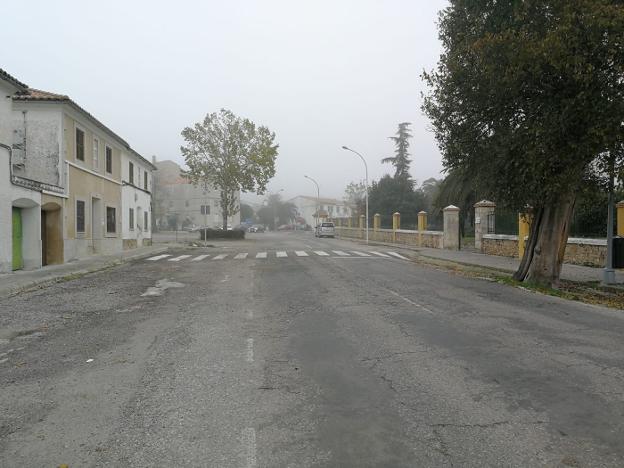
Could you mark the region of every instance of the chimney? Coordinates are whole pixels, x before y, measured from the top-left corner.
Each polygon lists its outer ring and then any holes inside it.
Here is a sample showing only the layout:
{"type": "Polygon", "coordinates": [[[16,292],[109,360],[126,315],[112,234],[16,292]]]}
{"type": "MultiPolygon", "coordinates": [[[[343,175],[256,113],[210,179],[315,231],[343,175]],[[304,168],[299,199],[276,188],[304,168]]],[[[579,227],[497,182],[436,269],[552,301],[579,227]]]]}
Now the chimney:
{"type": "Polygon", "coordinates": [[[155,164],[156,162],[156,157],[154,154],[152,157],[152,163],[155,164]]]}

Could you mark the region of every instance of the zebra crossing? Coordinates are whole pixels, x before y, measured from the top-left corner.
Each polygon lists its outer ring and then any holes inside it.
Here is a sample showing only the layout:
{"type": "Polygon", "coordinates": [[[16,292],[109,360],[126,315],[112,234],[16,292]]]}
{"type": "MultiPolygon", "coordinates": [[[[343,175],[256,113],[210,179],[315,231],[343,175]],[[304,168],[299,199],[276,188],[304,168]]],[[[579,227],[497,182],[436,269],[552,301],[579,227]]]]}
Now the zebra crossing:
{"type": "Polygon", "coordinates": [[[196,262],[211,261],[234,260],[242,260],[254,258],[259,260],[275,258],[276,259],[321,257],[326,258],[384,258],[388,259],[395,258],[403,260],[409,260],[408,258],[399,253],[391,251],[386,252],[374,251],[363,252],[357,251],[329,250],[330,251],[318,250],[307,251],[301,250],[288,251],[286,250],[279,250],[271,252],[267,251],[258,252],[254,254],[247,252],[239,252],[212,254],[203,254],[194,256],[190,254],[173,255],[171,254],[161,254],[145,259],[151,262],[163,261],[170,262],[180,262],[185,261],[196,262]]]}

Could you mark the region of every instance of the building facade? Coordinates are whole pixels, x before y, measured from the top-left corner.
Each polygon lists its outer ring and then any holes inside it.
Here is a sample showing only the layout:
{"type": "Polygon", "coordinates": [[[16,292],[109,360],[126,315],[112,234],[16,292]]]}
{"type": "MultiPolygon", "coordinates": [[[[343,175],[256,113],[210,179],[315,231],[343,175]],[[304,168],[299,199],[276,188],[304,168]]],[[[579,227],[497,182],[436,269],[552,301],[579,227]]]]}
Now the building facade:
{"type": "Polygon", "coordinates": [[[16,112],[16,105],[12,96],[28,92],[28,86],[0,70],[0,167],[0,272],[6,272],[22,269],[35,269],[47,264],[61,263],[63,259],[62,245],[63,218],[62,213],[65,197],[65,186],[66,180],[60,156],[61,126],[59,120],[47,120],[36,110],[32,115],[16,112]],[[25,128],[31,130],[30,123],[34,126],[43,125],[47,131],[48,151],[42,154],[30,151],[31,147],[41,146],[42,142],[35,138],[26,138],[31,134],[24,132],[25,128]],[[17,113],[18,126],[14,125],[17,113]]]}
{"type": "Polygon", "coordinates": [[[127,193],[134,209],[141,209],[141,235],[128,227],[130,241],[127,245],[144,245],[150,242],[149,213],[151,206],[151,193],[138,179],[147,177],[147,187],[151,184],[152,165],[137,153],[122,139],[67,96],[34,89],[8,78],[6,73],[0,71],[0,85],[8,98],[2,101],[0,109],[1,176],[10,183],[0,183],[0,270],[32,269],[51,264],[61,263],[94,254],[112,254],[122,250],[124,242],[122,193],[127,193]],[[126,167],[132,159],[139,172],[136,187],[123,177],[122,155],[127,155],[126,167]],[[145,232],[145,210],[148,214],[148,237],[145,232]]]}
{"type": "Polygon", "coordinates": [[[305,220],[306,225],[315,226],[317,223],[317,217],[321,220],[325,219],[330,220],[346,219],[352,217],[352,210],[344,201],[330,198],[321,198],[317,200],[317,197],[299,195],[287,201],[296,207],[296,216],[305,220]]]}
{"type": "MultiPolygon", "coordinates": [[[[219,228],[223,226],[222,211],[220,205],[220,192],[211,187],[196,186],[188,182],[188,180],[181,176],[181,167],[174,162],[166,160],[153,163],[157,168],[154,197],[156,224],[160,230],[171,230],[205,226],[212,228],[219,228]]],[[[240,212],[228,217],[228,225],[233,227],[240,224],[240,212]]],[[[237,197],[240,206],[240,192],[237,197]]]]}
{"type": "Polygon", "coordinates": [[[123,249],[129,249],[144,246],[151,245],[152,239],[152,194],[154,165],[132,150],[126,150],[121,152],[122,180],[122,202],[123,212],[121,216],[122,220],[122,229],[123,249]]]}

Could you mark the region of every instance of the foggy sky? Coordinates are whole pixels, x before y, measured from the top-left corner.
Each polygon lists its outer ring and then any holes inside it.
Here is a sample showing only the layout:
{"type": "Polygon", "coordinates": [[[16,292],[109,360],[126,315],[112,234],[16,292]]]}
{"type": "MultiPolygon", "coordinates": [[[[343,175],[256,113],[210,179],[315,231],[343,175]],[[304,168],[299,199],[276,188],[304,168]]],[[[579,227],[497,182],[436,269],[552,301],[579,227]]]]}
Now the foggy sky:
{"type": "Polygon", "coordinates": [[[422,70],[434,68],[441,50],[436,31],[437,12],[448,3],[442,0],[345,0],[297,1],[291,0],[223,1],[120,1],[94,2],[57,0],[2,3],[3,26],[0,30],[0,67],[30,86],[66,94],[129,142],[132,147],[147,158],[171,159],[183,164],[180,154],[181,130],[222,107],[274,130],[280,147],[276,175],[268,187],[274,191],[284,189],[285,197],[317,194],[314,185],[302,177],[306,173],[320,182],[322,196],[342,197],[346,184],[365,178],[363,165],[357,157],[340,149],[343,144],[360,151],[367,158],[371,180],[392,172],[392,166],[380,164],[380,158],[392,155],[393,145],[387,137],[395,133],[398,122],[413,122],[412,175],[418,182],[440,175],[441,161],[429,123],[421,110],[422,70]]]}

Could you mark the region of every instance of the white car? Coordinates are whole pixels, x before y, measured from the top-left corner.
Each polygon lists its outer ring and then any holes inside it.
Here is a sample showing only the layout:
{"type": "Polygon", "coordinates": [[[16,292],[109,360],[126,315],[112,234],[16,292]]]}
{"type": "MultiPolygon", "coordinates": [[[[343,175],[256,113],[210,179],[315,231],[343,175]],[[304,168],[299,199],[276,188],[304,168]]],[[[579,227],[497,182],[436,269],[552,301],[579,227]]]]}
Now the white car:
{"type": "Polygon", "coordinates": [[[328,237],[335,238],[335,226],[333,222],[324,222],[316,226],[315,233],[315,237],[328,237]]]}

